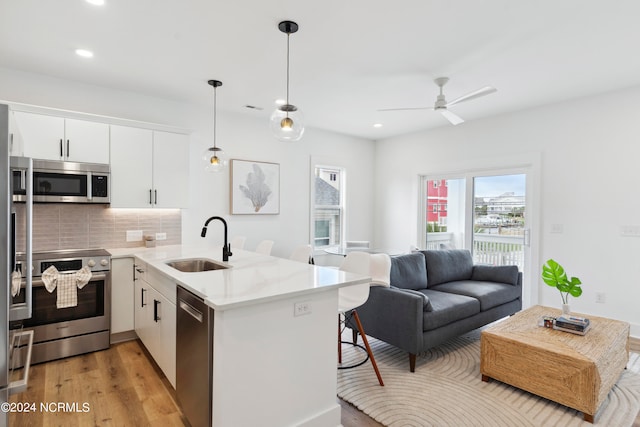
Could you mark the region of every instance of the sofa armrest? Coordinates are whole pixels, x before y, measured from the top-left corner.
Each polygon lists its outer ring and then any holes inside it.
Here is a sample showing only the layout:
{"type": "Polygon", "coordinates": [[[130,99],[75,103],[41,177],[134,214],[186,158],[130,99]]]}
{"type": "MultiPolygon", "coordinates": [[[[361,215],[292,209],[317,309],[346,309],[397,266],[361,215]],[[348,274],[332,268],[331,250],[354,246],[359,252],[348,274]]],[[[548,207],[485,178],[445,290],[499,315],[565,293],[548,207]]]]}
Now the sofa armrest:
{"type": "MultiPolygon", "coordinates": [[[[425,300],[421,294],[405,291],[397,288],[371,287],[369,298],[362,306],[356,308],[366,334],[382,340],[414,354],[420,351],[422,344],[423,316],[425,300]]],[[[349,328],[356,329],[355,324],[348,323],[349,328]]]]}
{"type": "Polygon", "coordinates": [[[520,281],[521,284],[521,274],[518,270],[518,267],[514,265],[508,266],[498,266],[478,265],[474,265],[472,272],[471,280],[480,281],[487,281],[510,284],[517,287],[520,281]]]}

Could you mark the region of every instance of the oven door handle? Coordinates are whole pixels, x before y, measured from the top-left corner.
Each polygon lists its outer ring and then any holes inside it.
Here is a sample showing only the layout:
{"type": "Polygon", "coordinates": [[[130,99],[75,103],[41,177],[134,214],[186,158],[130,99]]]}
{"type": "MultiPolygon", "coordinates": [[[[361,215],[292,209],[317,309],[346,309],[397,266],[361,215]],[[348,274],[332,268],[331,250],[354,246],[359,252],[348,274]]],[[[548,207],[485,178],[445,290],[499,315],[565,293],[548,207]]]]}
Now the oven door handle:
{"type": "MultiPolygon", "coordinates": [[[[92,274],[91,279],[90,277],[89,283],[93,281],[107,280],[107,274],[105,273],[98,273],[96,274],[92,274]]],[[[42,279],[40,278],[34,278],[32,281],[32,286],[35,287],[44,287],[44,283],[42,279]]],[[[24,287],[26,283],[23,281],[20,287],[24,287]]]]}

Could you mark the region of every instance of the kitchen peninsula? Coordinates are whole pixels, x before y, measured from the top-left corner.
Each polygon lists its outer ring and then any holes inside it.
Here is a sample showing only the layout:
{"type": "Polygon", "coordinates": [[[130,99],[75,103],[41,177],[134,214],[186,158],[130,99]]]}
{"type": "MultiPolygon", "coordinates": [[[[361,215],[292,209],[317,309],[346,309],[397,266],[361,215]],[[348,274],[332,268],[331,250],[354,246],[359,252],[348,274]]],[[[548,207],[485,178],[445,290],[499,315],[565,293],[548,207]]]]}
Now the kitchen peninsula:
{"type": "MultiPolygon", "coordinates": [[[[197,366],[191,367],[198,376],[212,375],[212,422],[214,426],[252,425],[269,426],[340,426],[340,408],[336,401],[336,333],[338,288],[367,282],[368,278],[330,268],[311,265],[236,249],[227,262],[222,262],[222,248],[205,249],[179,245],[133,251],[136,266],[135,297],[136,332],[172,384],[176,387],[176,334],[180,343],[181,330],[176,331],[176,313],[182,304],[176,301],[177,288],[181,287],[205,302],[213,321],[212,360],[208,373],[197,366]],[[196,258],[208,259],[227,268],[196,272],[182,272],[168,265],[172,261],[196,258]],[[151,322],[144,323],[141,313],[145,308],[154,312],[151,322]],[[159,332],[151,332],[154,326],[164,322],[165,329],[159,332]]],[[[180,378],[178,374],[178,396],[180,400],[180,378]]],[[[202,352],[206,355],[208,345],[203,345],[202,352]]]]}

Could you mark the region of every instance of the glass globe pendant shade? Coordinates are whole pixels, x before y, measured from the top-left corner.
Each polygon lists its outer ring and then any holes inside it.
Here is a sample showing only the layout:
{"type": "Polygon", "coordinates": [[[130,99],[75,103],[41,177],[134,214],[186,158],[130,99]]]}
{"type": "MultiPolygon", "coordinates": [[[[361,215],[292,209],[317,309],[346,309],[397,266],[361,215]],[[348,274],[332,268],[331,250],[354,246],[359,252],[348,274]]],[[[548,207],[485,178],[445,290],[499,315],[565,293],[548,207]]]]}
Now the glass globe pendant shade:
{"type": "Polygon", "coordinates": [[[272,114],[270,120],[270,126],[273,133],[276,138],[281,141],[296,141],[300,140],[304,132],[304,119],[302,113],[294,105],[286,104],[278,107],[272,114]]]}
{"type": "Polygon", "coordinates": [[[228,160],[225,153],[221,148],[215,147],[210,147],[203,152],[202,159],[205,165],[205,170],[208,172],[220,172],[224,170],[228,164],[228,160]]]}

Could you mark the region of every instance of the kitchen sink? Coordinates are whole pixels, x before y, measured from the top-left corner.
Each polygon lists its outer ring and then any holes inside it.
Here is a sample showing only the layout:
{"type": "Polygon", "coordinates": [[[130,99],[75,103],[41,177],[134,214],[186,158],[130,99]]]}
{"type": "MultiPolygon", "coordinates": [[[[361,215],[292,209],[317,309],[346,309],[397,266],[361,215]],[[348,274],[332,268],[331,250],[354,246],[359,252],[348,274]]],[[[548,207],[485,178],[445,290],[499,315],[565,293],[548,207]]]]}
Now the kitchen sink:
{"type": "Polygon", "coordinates": [[[227,266],[219,263],[209,259],[203,258],[193,258],[191,259],[184,259],[167,262],[165,264],[173,268],[182,272],[201,272],[214,270],[225,269],[230,268],[227,266]]]}

